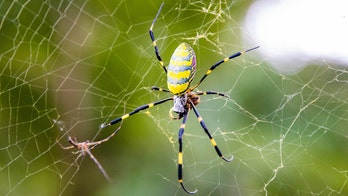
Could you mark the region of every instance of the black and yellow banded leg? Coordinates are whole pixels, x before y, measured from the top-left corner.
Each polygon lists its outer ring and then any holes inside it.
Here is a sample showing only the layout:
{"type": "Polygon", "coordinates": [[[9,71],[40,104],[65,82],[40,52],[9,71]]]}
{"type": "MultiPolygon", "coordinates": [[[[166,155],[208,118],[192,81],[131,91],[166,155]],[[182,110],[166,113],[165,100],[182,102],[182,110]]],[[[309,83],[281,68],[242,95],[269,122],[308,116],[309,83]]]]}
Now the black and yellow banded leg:
{"type": "Polygon", "coordinates": [[[253,48],[252,48],[244,51],[235,53],[218,62],[211,66],[205,74],[199,81],[199,82],[192,87],[191,90],[193,90],[198,87],[209,74],[217,67],[221,64],[230,60],[239,56],[248,52],[256,49],[260,47],[258,46],[253,48]]]}
{"type": "Polygon", "coordinates": [[[182,136],[183,136],[185,127],[188,114],[189,111],[187,111],[183,116],[183,120],[179,130],[178,137],[179,146],[178,159],[178,180],[180,184],[186,193],[193,194],[197,192],[197,190],[193,191],[191,191],[187,190],[183,183],[183,168],[182,170],[183,164],[183,150],[182,152],[183,147],[182,136]]]}
{"type": "Polygon", "coordinates": [[[233,160],[233,155],[228,159],[225,158],[220,150],[217,145],[215,141],[211,135],[203,119],[200,115],[196,108],[192,102],[190,102],[190,103],[195,114],[201,126],[204,130],[205,132],[208,136],[213,147],[215,148],[216,152],[218,155],[220,157],[225,161],[229,162],[233,160]]]}
{"type": "Polygon", "coordinates": [[[162,3],[152,23],[150,27],[150,30],[149,31],[150,37],[152,41],[153,47],[154,45],[155,53],[157,58],[160,63],[160,64],[166,73],[167,73],[167,70],[162,59],[160,55],[159,50],[157,46],[156,40],[153,32],[153,27],[159,15],[161,10],[164,3],[162,3]]]}
{"type": "Polygon", "coordinates": [[[207,91],[203,92],[197,92],[196,95],[218,95],[223,97],[230,98],[229,96],[223,93],[218,92],[214,91],[207,91]]]}
{"type": "Polygon", "coordinates": [[[161,88],[156,86],[152,86],[151,89],[152,90],[157,91],[170,93],[170,91],[166,89],[161,88]]]}
{"type": "MultiPolygon", "coordinates": [[[[229,96],[223,93],[214,91],[205,91],[203,92],[197,92],[196,95],[218,95],[223,97],[230,98],[229,96]]],[[[170,91],[166,89],[160,88],[162,87],[153,86],[152,85],[151,90],[157,91],[170,93],[170,91]]]]}
{"type": "Polygon", "coordinates": [[[117,118],[113,120],[108,123],[102,125],[101,128],[104,128],[117,123],[124,120],[125,119],[133,115],[134,114],[138,113],[138,112],[152,107],[166,102],[174,99],[172,98],[174,97],[171,97],[155,102],[144,105],[141,106],[137,108],[129,113],[125,114],[120,117],[117,118]]]}

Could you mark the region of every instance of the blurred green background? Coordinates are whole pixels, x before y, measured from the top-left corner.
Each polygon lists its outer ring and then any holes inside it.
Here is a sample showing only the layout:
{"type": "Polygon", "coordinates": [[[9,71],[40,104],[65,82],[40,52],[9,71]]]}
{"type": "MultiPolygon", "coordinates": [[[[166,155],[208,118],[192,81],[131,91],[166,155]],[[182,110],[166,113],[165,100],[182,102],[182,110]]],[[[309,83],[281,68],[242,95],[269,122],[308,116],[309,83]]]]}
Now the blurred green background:
{"type": "MultiPolygon", "coordinates": [[[[168,112],[173,105],[167,103],[136,115],[123,122],[121,131],[114,137],[91,151],[114,181],[109,184],[89,155],[82,158],[73,150],[63,150],[59,144],[68,146],[67,136],[76,137],[78,141],[96,141],[104,138],[117,129],[116,125],[100,131],[100,125],[136,108],[137,106],[171,96],[160,92],[151,92],[150,86],[166,87],[166,77],[155,56],[148,30],[162,1],[6,1],[0,3],[0,91],[0,195],[185,195],[177,182],[177,132],[181,122],[169,120],[168,112]]],[[[189,190],[199,189],[198,195],[348,195],[347,178],[347,147],[348,103],[347,72],[345,68],[331,64],[311,65],[294,75],[284,75],[273,70],[256,50],[221,66],[208,77],[198,90],[214,90],[226,93],[232,97],[228,100],[212,96],[201,97],[202,101],[198,108],[225,156],[234,155],[234,161],[226,163],[219,159],[193,114],[189,116],[184,139],[184,182],[189,190]]],[[[162,57],[167,65],[172,53],[179,43],[187,42],[195,49],[198,65],[196,77],[200,78],[211,65],[231,54],[254,46],[241,41],[241,35],[248,35],[241,26],[248,7],[252,1],[166,1],[154,29],[162,57]]]]}

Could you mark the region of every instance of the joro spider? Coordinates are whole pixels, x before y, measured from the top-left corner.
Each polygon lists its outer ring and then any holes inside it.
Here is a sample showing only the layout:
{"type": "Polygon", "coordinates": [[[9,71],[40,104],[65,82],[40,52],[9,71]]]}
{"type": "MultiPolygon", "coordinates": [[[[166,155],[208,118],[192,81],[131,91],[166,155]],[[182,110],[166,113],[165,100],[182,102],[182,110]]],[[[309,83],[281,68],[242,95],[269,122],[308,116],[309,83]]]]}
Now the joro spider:
{"type": "Polygon", "coordinates": [[[190,86],[196,72],[196,56],[191,46],[186,43],[181,43],[175,50],[171,57],[170,62],[167,68],[161,58],[154,34],[152,29],[161,11],[163,4],[162,3],[150,27],[149,32],[155,52],[157,58],[164,71],[167,75],[167,84],[168,90],[153,86],[151,90],[155,90],[169,93],[174,96],[162,100],[137,107],[136,109],[113,120],[108,123],[101,126],[103,128],[113,125],[141,111],[169,101],[174,101],[174,105],[170,112],[170,113],[175,112],[178,116],[174,118],[171,114],[172,119],[183,119],[178,134],[179,149],[178,156],[178,180],[184,191],[190,194],[194,194],[198,190],[190,191],[183,185],[183,155],[182,148],[183,144],[182,139],[188,114],[190,110],[193,110],[201,126],[209,138],[211,143],[219,157],[221,157],[224,161],[228,162],[232,161],[233,157],[227,159],[223,155],[209,131],[203,119],[196,108],[200,101],[200,95],[207,95],[209,94],[229,97],[225,94],[213,91],[199,92],[192,91],[197,88],[212,71],[221,64],[252,50],[259,48],[259,46],[246,50],[242,52],[238,52],[227,57],[211,66],[202,78],[196,84],[191,87],[190,86]]]}

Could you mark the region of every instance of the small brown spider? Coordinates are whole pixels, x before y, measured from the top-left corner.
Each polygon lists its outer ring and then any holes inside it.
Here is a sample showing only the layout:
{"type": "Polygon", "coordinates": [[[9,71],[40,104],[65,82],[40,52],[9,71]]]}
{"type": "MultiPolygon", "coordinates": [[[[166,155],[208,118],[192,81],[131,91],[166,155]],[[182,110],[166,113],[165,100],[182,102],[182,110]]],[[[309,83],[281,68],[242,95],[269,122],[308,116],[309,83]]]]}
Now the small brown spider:
{"type": "Polygon", "coordinates": [[[66,147],[60,144],[63,149],[66,150],[72,149],[74,148],[78,150],[76,151],[71,153],[75,154],[79,154],[83,156],[87,155],[85,154],[87,153],[90,157],[96,164],[107,180],[110,182],[112,181],[102,166],[96,158],[91,152],[90,150],[94,149],[96,146],[101,144],[107,141],[117,133],[121,127],[118,127],[113,133],[106,138],[98,141],[92,142],[91,142],[88,140],[87,140],[83,142],[78,142],[76,138],[71,138],[73,137],[68,136],[68,142],[72,145],[70,146],[66,146],[66,147]]]}

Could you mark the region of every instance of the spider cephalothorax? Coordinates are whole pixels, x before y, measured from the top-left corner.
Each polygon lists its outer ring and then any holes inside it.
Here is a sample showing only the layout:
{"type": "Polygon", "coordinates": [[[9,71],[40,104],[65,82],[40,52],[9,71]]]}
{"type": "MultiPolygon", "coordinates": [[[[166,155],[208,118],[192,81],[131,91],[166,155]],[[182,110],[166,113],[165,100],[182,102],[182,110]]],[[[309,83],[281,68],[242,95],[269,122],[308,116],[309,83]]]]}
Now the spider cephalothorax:
{"type": "Polygon", "coordinates": [[[200,101],[200,96],[194,93],[189,92],[191,93],[186,93],[182,95],[174,95],[173,99],[174,105],[172,109],[170,111],[170,115],[172,119],[181,119],[184,115],[186,113],[190,110],[188,109],[192,109],[191,103],[194,105],[198,105],[200,101]],[[178,114],[178,117],[174,117],[171,112],[174,112],[178,114]]]}

